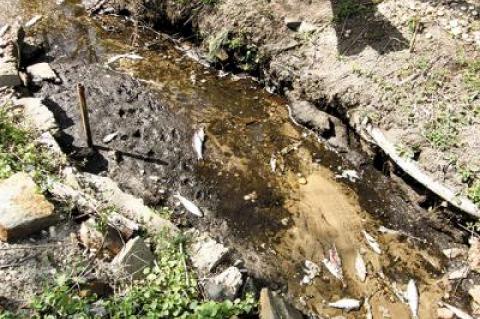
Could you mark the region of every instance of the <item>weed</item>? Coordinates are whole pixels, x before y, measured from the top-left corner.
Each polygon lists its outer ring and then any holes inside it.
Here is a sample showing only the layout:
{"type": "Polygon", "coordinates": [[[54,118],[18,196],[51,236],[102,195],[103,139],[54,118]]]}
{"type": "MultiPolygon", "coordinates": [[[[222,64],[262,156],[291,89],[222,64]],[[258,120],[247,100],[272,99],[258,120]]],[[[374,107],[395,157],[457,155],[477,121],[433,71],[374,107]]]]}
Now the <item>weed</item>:
{"type": "Polygon", "coordinates": [[[480,204],[480,180],[476,180],[467,190],[467,195],[474,203],[479,204],[480,204]]]}
{"type": "Polygon", "coordinates": [[[453,147],[459,146],[459,132],[460,126],[464,124],[464,120],[461,115],[448,111],[442,111],[432,120],[425,125],[425,130],[424,134],[428,141],[436,148],[440,150],[445,151],[453,147]]]}
{"type": "Polygon", "coordinates": [[[333,21],[336,22],[341,22],[348,18],[354,17],[356,16],[365,14],[369,12],[369,8],[355,0],[339,0],[338,8],[335,11],[333,21]]]}
{"type": "Polygon", "coordinates": [[[55,168],[55,160],[48,154],[46,150],[35,144],[33,134],[29,131],[21,127],[15,120],[13,115],[7,111],[8,106],[0,107],[0,179],[4,179],[17,172],[24,171],[32,173],[35,179],[43,184],[48,176],[55,168]]]}
{"type": "Polygon", "coordinates": [[[123,291],[104,299],[100,299],[96,296],[80,297],[78,280],[73,280],[66,276],[60,276],[53,286],[46,290],[33,301],[32,307],[35,312],[34,318],[57,318],[61,317],[82,318],[95,318],[91,311],[92,306],[101,304],[107,313],[109,318],[117,319],[130,318],[181,318],[204,319],[221,319],[249,313],[256,307],[256,303],[252,295],[247,295],[244,300],[226,301],[221,302],[211,301],[202,301],[198,292],[197,281],[187,267],[186,258],[183,247],[185,240],[184,236],[169,239],[165,235],[156,237],[155,242],[156,263],[153,268],[143,270],[146,278],[129,286],[123,287],[123,291]]]}

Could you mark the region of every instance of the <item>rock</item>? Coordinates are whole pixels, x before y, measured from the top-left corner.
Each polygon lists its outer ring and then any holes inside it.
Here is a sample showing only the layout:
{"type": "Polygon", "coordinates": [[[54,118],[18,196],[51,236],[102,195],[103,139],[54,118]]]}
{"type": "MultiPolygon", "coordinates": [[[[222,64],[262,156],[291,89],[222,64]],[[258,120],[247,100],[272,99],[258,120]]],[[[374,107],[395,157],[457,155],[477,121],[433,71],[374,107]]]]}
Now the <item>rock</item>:
{"type": "Polygon", "coordinates": [[[120,252],[123,247],[124,240],[116,229],[108,225],[105,226],[104,234],[100,229],[98,224],[93,217],[82,223],[79,232],[79,238],[82,243],[91,250],[97,251],[101,249],[106,249],[112,254],[108,254],[112,257],[116,255],[120,252]]]}
{"type": "Polygon", "coordinates": [[[469,294],[477,304],[480,304],[480,285],[475,285],[469,289],[468,292],[469,294]]]}
{"type": "Polygon", "coordinates": [[[437,318],[440,319],[452,319],[454,318],[454,314],[450,309],[446,308],[438,308],[437,311],[437,318]]]}
{"type": "Polygon", "coordinates": [[[457,248],[453,247],[455,248],[450,248],[442,250],[442,252],[446,257],[450,259],[454,259],[458,257],[466,256],[467,254],[467,250],[463,248],[457,248]]]}
{"type": "Polygon", "coordinates": [[[43,81],[53,81],[58,82],[59,79],[53,70],[48,63],[42,62],[43,63],[39,63],[28,66],[26,70],[35,85],[41,85],[42,80],[43,81]]]}
{"type": "Polygon", "coordinates": [[[330,119],[330,115],[318,109],[312,104],[308,102],[304,101],[293,101],[290,106],[290,115],[293,119],[295,121],[302,125],[315,131],[320,135],[324,137],[329,134],[332,130],[332,125],[330,119]]]}
{"type": "Polygon", "coordinates": [[[31,177],[25,173],[18,173],[0,183],[0,240],[5,241],[9,241],[13,239],[26,237],[42,229],[47,228],[55,222],[54,206],[46,200],[44,196],[38,192],[37,186],[31,177]]]}
{"type": "Polygon", "coordinates": [[[471,270],[480,273],[480,239],[472,236],[469,241],[470,247],[468,253],[468,260],[470,267],[471,270]]]}
{"type": "Polygon", "coordinates": [[[152,267],[154,260],[154,256],[150,250],[146,245],[141,237],[137,237],[128,241],[124,248],[120,252],[114,259],[111,263],[113,272],[120,275],[125,274],[130,275],[134,279],[141,279],[144,275],[143,270],[148,267],[152,267]]]}
{"type": "Polygon", "coordinates": [[[59,145],[53,136],[50,132],[43,132],[37,139],[38,144],[39,144],[49,149],[50,151],[58,156],[64,156],[64,154],[61,149],[59,145]]]}
{"type": "Polygon", "coordinates": [[[303,21],[298,28],[298,32],[305,33],[312,33],[318,30],[318,27],[310,23],[303,21]]]}
{"type": "Polygon", "coordinates": [[[208,237],[206,238],[202,238],[191,246],[191,258],[193,266],[197,268],[200,274],[206,274],[212,271],[225,257],[228,253],[229,249],[222,244],[218,243],[214,240],[208,237]]]}
{"type": "Polygon", "coordinates": [[[58,128],[53,114],[42,102],[42,100],[38,98],[22,98],[13,102],[17,106],[22,106],[25,118],[28,124],[33,128],[37,130],[42,132],[49,131],[54,131],[58,128]]]}
{"type": "Polygon", "coordinates": [[[282,297],[279,296],[274,292],[269,291],[267,288],[263,288],[260,293],[259,306],[259,319],[302,319],[303,315],[299,311],[289,304],[284,301],[282,297]]]}
{"type": "Polygon", "coordinates": [[[307,179],[305,177],[301,177],[298,179],[298,183],[302,185],[306,185],[307,183],[307,179]]]}
{"type": "Polygon", "coordinates": [[[469,268],[468,266],[464,266],[464,267],[457,269],[453,271],[448,275],[448,279],[451,280],[465,279],[468,276],[469,268]]]}
{"type": "Polygon", "coordinates": [[[289,17],[288,16],[285,20],[285,23],[288,29],[289,28],[291,30],[296,31],[298,30],[302,23],[302,21],[301,20],[289,17]]]}
{"type": "Polygon", "coordinates": [[[207,281],[205,285],[205,292],[208,299],[220,301],[228,299],[229,300],[234,300],[237,295],[239,290],[243,283],[242,275],[237,267],[231,266],[224,271],[218,275],[207,281]]]}
{"type": "Polygon", "coordinates": [[[158,233],[163,233],[167,231],[173,234],[178,232],[178,228],[169,221],[161,217],[143,203],[143,200],[132,195],[123,192],[111,178],[85,173],[83,177],[87,183],[96,188],[97,192],[107,204],[116,208],[120,214],[145,226],[149,232],[158,233]]]}
{"type": "Polygon", "coordinates": [[[4,63],[0,63],[0,87],[12,87],[19,86],[23,83],[19,75],[16,64],[15,62],[2,62],[4,63]]]}

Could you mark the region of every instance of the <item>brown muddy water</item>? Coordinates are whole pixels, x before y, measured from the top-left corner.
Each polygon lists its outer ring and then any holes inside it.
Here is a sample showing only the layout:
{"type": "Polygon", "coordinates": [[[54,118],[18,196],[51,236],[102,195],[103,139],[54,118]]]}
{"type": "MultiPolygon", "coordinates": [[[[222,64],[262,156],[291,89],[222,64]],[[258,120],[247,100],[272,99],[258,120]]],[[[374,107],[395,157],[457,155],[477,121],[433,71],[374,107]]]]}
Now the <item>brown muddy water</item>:
{"type": "MultiPolygon", "coordinates": [[[[403,200],[393,185],[370,165],[354,166],[347,160],[352,154],[338,154],[324,146],[309,132],[295,126],[289,119],[285,99],[265,92],[255,80],[218,72],[193,61],[162,36],[145,29],[140,32],[139,47],[131,47],[132,29],[118,17],[89,18],[77,1],[67,1],[62,4],[45,0],[3,0],[1,4],[0,23],[18,16],[25,22],[38,13],[45,16],[31,33],[49,43],[51,63],[64,81],[60,86],[46,85],[36,93],[52,100],[51,108],[72,122],[63,126],[72,148],[83,144],[76,110],[74,85],[76,80],[85,81],[89,96],[94,136],[98,145],[106,134],[119,130],[119,138],[101,150],[102,160],[106,161],[104,172],[116,179],[126,188],[141,194],[153,205],[174,204],[171,196],[178,191],[194,200],[207,214],[200,220],[184,214],[178,206],[173,216],[178,223],[206,230],[235,248],[253,276],[286,293],[297,306],[306,312],[327,317],[343,315],[347,318],[365,318],[365,307],[358,311],[347,313],[329,308],[326,303],[345,297],[363,299],[369,296],[374,318],[410,318],[409,308],[396,297],[394,286],[403,292],[409,279],[416,279],[420,294],[420,318],[436,318],[436,304],[444,295],[444,273],[446,265],[438,251],[440,245],[448,241],[449,237],[435,230],[425,217],[425,212],[416,209],[403,200]],[[344,284],[334,278],[321,263],[334,245],[343,261],[344,284]],[[201,126],[206,130],[205,161],[195,161],[191,142],[192,132],[201,126]],[[303,263],[308,259],[321,267],[320,273],[309,285],[301,285],[303,263]],[[367,263],[368,273],[366,282],[359,281],[355,274],[354,260],[359,252],[367,263]],[[366,230],[379,240],[383,254],[377,255],[368,247],[361,230],[366,230]],[[134,52],[144,57],[141,61],[120,60],[107,67],[106,62],[113,55],[134,52]],[[107,148],[121,148],[124,154],[143,153],[116,163],[107,148]],[[336,176],[346,169],[359,170],[360,179],[352,183],[336,176]],[[153,154],[165,155],[165,164],[142,163],[153,154]],[[382,225],[402,231],[402,234],[384,234],[377,230],[382,225]],[[276,171],[271,170],[271,157],[276,156],[276,171]],[[142,100],[153,106],[143,108],[142,100]],[[155,135],[158,129],[169,133],[155,135]]],[[[459,294],[450,296],[456,302],[463,296],[459,294]]],[[[190,45],[180,44],[185,50],[190,45]]]]}

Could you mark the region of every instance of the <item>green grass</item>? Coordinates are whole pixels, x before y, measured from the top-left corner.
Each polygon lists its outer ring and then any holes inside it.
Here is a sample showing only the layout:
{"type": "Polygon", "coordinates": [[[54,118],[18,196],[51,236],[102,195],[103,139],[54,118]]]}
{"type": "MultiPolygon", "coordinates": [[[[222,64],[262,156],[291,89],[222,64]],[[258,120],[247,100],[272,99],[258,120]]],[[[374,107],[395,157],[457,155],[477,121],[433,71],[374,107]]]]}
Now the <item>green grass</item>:
{"type": "Polygon", "coordinates": [[[425,125],[425,130],[424,134],[427,139],[432,145],[434,147],[442,151],[446,151],[454,147],[459,146],[459,135],[461,126],[463,126],[463,120],[462,116],[448,111],[442,111],[433,119],[425,125]]]}
{"type": "Polygon", "coordinates": [[[467,195],[474,203],[479,204],[480,204],[480,180],[476,180],[467,190],[467,195]]]}
{"type": "Polygon", "coordinates": [[[335,10],[333,20],[335,22],[342,22],[346,19],[355,17],[359,15],[363,15],[371,11],[366,5],[358,3],[360,1],[354,0],[339,0],[338,6],[335,10]]]}
{"type": "Polygon", "coordinates": [[[33,312],[30,317],[38,319],[43,318],[95,318],[90,310],[94,304],[102,306],[106,311],[109,318],[118,319],[125,318],[162,318],[221,319],[239,315],[251,313],[256,307],[256,303],[252,295],[246,295],[245,299],[241,300],[217,302],[213,301],[203,301],[199,293],[197,280],[187,265],[184,250],[185,241],[182,236],[171,240],[164,236],[158,236],[155,240],[155,253],[157,257],[155,266],[151,269],[145,269],[146,278],[131,285],[117,286],[121,290],[112,296],[102,299],[94,295],[84,297],[79,294],[80,288],[83,278],[70,275],[60,275],[55,282],[34,299],[30,306],[33,312]]]}
{"type": "Polygon", "coordinates": [[[35,138],[33,133],[26,129],[20,126],[13,115],[7,111],[7,105],[0,108],[0,180],[8,177],[17,172],[23,171],[31,173],[37,181],[41,182],[45,181],[46,177],[53,171],[58,163],[50,156],[46,150],[39,146],[34,142],[35,138]]]}

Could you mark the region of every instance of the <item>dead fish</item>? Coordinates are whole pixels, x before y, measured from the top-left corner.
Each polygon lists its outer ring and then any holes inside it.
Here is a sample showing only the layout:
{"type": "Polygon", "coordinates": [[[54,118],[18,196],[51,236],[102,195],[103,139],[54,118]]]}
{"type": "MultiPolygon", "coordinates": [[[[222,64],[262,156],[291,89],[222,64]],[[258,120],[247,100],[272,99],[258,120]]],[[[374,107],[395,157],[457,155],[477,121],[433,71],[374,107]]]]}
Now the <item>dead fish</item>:
{"type": "Polygon", "coordinates": [[[112,57],[107,61],[107,65],[111,64],[121,59],[139,60],[142,60],[143,58],[143,57],[136,54],[120,54],[122,55],[117,55],[112,57]]]}
{"type": "Polygon", "coordinates": [[[274,172],[275,174],[277,164],[275,163],[277,163],[277,159],[275,155],[273,153],[270,160],[270,165],[272,172],[274,172]]]}
{"type": "Polygon", "coordinates": [[[412,314],[412,318],[418,318],[419,297],[419,295],[417,287],[414,280],[410,279],[407,286],[406,297],[409,306],[412,314]]]}
{"type": "Polygon", "coordinates": [[[205,133],[203,128],[199,128],[194,134],[192,144],[195,151],[197,155],[197,159],[200,160],[204,159],[203,158],[203,146],[205,138],[205,133]]]}
{"type": "Polygon", "coordinates": [[[339,257],[335,244],[332,249],[329,249],[328,254],[329,259],[325,258],[324,258],[322,262],[332,275],[343,282],[343,275],[342,264],[340,256],[339,257]]]}
{"type": "Polygon", "coordinates": [[[350,182],[354,182],[360,178],[358,174],[355,170],[344,170],[341,175],[336,175],[337,178],[345,178],[349,180],[350,182]]]}
{"type": "Polygon", "coordinates": [[[329,303],[328,306],[333,308],[345,310],[345,311],[358,310],[360,307],[362,303],[361,301],[356,299],[350,298],[344,298],[335,302],[329,303]]]}
{"type": "Polygon", "coordinates": [[[106,144],[110,142],[114,139],[115,139],[118,134],[118,132],[114,132],[114,133],[109,134],[104,137],[103,139],[103,143],[107,143],[106,144]]]}
{"type": "Polygon", "coordinates": [[[10,28],[10,25],[8,24],[4,25],[0,30],[0,37],[2,37],[6,34],[4,33],[7,33],[10,28]]]}
{"type": "Polygon", "coordinates": [[[191,201],[187,199],[179,194],[175,194],[177,195],[174,195],[180,202],[184,207],[186,209],[191,213],[199,217],[203,217],[203,214],[201,210],[191,201]]]}
{"type": "Polygon", "coordinates": [[[369,319],[373,319],[372,308],[369,302],[370,297],[366,297],[364,303],[366,311],[366,317],[364,318],[369,319]]]}
{"type": "Polygon", "coordinates": [[[455,316],[456,316],[461,319],[475,319],[472,316],[460,309],[448,304],[443,302],[439,302],[439,305],[447,308],[455,314],[455,316]]]}
{"type": "Polygon", "coordinates": [[[303,270],[305,274],[303,278],[302,279],[301,283],[305,285],[310,284],[313,279],[320,273],[320,267],[316,264],[309,260],[305,260],[303,270]]]}
{"type": "Polygon", "coordinates": [[[358,251],[357,254],[355,261],[355,266],[356,274],[360,281],[364,282],[366,279],[367,274],[367,270],[366,265],[361,254],[358,251]]]}
{"type": "Polygon", "coordinates": [[[362,231],[367,242],[371,249],[376,253],[380,255],[382,252],[379,244],[374,237],[369,234],[364,230],[362,231]]]}
{"type": "Polygon", "coordinates": [[[36,23],[42,19],[42,15],[37,15],[35,16],[27,22],[25,24],[25,28],[27,28],[31,27],[36,24],[36,23]]]}

